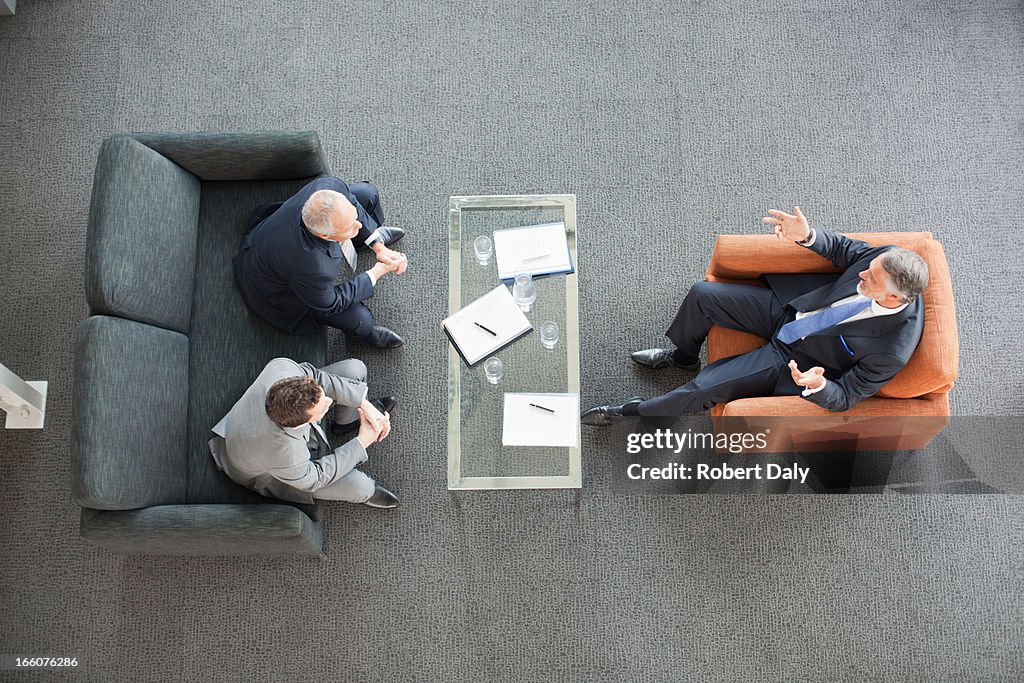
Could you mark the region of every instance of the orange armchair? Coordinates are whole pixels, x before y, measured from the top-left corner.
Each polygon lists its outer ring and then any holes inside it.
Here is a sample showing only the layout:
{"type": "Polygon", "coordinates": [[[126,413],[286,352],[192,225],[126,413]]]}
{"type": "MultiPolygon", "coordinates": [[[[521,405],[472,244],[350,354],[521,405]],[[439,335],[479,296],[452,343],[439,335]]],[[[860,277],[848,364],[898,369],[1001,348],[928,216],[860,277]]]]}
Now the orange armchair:
{"type": "MultiPolygon", "coordinates": [[[[923,295],[925,319],[921,342],[906,366],[876,394],[842,413],[831,412],[798,396],[745,398],[714,406],[711,411],[717,430],[726,431],[771,429],[770,450],[912,450],[924,447],[947,424],[949,415],[948,395],[958,372],[959,345],[950,274],[942,245],[928,232],[909,233],[852,233],[847,236],[878,246],[891,244],[915,251],[925,259],[930,271],[929,283],[923,295]]],[[[760,285],[759,276],[764,273],[795,273],[838,272],[828,260],[809,250],[770,235],[721,235],[717,239],[705,280],[760,285]]],[[[707,339],[708,362],[750,351],[768,342],[754,335],[714,326],[707,339]]]]}

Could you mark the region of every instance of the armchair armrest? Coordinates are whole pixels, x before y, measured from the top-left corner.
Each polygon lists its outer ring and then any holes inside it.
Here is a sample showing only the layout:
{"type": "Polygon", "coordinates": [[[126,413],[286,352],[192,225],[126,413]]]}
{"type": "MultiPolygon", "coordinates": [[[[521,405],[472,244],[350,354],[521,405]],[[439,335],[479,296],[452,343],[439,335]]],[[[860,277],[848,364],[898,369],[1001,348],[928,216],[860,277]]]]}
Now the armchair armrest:
{"type": "Polygon", "coordinates": [[[716,433],[764,433],[768,446],[760,452],[913,450],[924,448],[949,422],[948,394],[938,393],[919,398],[898,399],[871,397],[842,413],[831,412],[797,396],[749,398],[715,406],[712,413],[716,433]]]}
{"type": "MultiPolygon", "coordinates": [[[[755,280],[765,273],[799,273],[838,272],[828,260],[811,251],[792,242],[779,239],[773,235],[718,235],[706,275],[707,281],[723,281],[755,280]]],[[[848,237],[861,240],[876,246],[891,244],[921,252],[925,242],[933,238],[930,232],[880,232],[876,233],[848,233],[848,237]]]]}
{"type": "Polygon", "coordinates": [[[133,138],[170,159],[204,181],[245,180],[290,180],[316,177],[330,173],[317,133],[313,131],[272,131],[245,133],[132,133],[133,138]]]}

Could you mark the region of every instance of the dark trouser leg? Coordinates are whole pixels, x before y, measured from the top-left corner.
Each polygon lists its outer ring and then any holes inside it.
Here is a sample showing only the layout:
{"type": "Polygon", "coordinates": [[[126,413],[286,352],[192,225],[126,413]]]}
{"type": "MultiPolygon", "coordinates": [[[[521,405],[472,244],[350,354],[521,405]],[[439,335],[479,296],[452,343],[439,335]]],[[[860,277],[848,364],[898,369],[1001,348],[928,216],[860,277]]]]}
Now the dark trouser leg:
{"type": "Polygon", "coordinates": [[[379,191],[376,186],[367,181],[360,181],[349,185],[350,190],[367,213],[377,224],[364,226],[372,231],[384,224],[384,214],[379,195],[379,191]]]}
{"type": "Polygon", "coordinates": [[[374,317],[364,303],[357,302],[340,312],[331,316],[323,316],[317,315],[316,319],[322,324],[339,329],[347,335],[356,338],[363,338],[371,333],[374,325],[374,317]]]}
{"type": "Polygon", "coordinates": [[[698,282],[692,287],[682,303],[666,335],[676,345],[679,355],[694,363],[698,358],[700,349],[712,325],[717,324],[727,328],[752,333],[767,339],[771,338],[779,324],[783,321],[785,313],[783,306],[769,289],[746,285],[709,282],[698,282]]]}
{"type": "Polygon", "coordinates": [[[676,417],[684,413],[705,411],[715,404],[727,402],[735,399],[773,393],[781,372],[788,372],[787,364],[788,358],[774,344],[770,343],[748,353],[719,360],[707,366],[690,382],[661,396],[644,401],[639,406],[639,415],[650,417],[676,417]]]}

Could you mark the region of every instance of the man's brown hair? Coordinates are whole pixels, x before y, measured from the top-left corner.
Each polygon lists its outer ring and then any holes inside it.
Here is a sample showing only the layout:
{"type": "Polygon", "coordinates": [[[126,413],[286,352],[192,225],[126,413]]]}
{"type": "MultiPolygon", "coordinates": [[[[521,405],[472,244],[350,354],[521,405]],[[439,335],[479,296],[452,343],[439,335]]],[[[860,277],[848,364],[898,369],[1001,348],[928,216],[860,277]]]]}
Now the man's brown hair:
{"type": "Polygon", "coordinates": [[[307,377],[295,377],[280,380],[274,383],[268,391],[265,403],[266,411],[269,418],[281,427],[297,427],[309,421],[311,409],[320,401],[321,395],[320,385],[312,379],[307,377]]]}

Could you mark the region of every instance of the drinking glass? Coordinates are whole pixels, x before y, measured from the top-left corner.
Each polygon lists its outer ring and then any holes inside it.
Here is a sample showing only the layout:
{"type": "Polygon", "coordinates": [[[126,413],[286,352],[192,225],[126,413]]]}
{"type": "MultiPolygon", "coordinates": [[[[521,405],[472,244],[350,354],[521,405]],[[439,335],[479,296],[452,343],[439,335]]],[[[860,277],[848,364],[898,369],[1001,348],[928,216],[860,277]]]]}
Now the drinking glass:
{"type": "Polygon", "coordinates": [[[503,376],[503,363],[498,357],[491,357],[484,361],[484,371],[487,381],[492,384],[498,384],[501,380],[503,376]]]}
{"type": "Polygon", "coordinates": [[[528,271],[520,270],[515,272],[515,277],[512,292],[513,297],[520,309],[524,312],[529,312],[537,297],[536,285],[528,271]]]}
{"type": "Polygon", "coordinates": [[[485,235],[481,235],[474,240],[474,253],[480,266],[486,266],[488,263],[493,251],[493,247],[491,239],[485,235]]]}
{"type": "Polygon", "coordinates": [[[554,321],[544,321],[540,327],[540,341],[542,346],[546,349],[550,350],[555,348],[559,340],[559,326],[554,321]]]}

